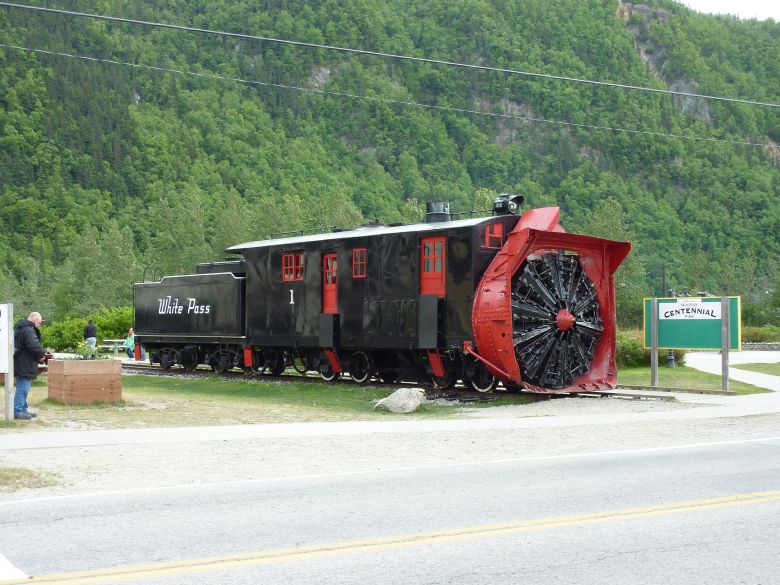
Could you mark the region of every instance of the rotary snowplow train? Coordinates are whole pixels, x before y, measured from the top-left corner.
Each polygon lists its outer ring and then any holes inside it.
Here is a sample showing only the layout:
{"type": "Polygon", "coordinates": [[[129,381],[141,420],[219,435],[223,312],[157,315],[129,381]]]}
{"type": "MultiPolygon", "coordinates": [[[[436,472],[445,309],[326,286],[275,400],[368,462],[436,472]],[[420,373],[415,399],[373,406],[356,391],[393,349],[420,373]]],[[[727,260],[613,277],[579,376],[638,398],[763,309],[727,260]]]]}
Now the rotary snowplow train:
{"type": "Polygon", "coordinates": [[[387,382],[410,381],[448,388],[460,380],[478,391],[491,391],[499,381],[506,387],[536,392],[578,392],[616,386],[614,273],[631,249],[629,243],[565,233],[559,222],[559,208],[532,209],[516,214],[523,197],[503,194],[496,199],[491,217],[452,220],[447,202],[429,203],[425,224],[368,225],[353,229],[243,243],[228,249],[237,259],[197,265],[195,273],[135,284],[136,340],[163,369],[177,365],[188,371],[204,363],[219,372],[236,367],[278,375],[290,364],[299,371],[316,370],[327,381],[346,373],[359,384],[375,377],[387,382]]]}

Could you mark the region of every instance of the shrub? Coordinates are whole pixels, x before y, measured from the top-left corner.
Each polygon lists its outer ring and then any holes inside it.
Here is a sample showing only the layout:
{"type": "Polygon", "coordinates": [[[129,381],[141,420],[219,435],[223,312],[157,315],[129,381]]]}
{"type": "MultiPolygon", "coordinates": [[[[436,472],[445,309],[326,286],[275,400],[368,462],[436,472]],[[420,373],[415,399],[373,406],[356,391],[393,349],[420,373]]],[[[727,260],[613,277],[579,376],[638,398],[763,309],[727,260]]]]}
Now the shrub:
{"type": "Polygon", "coordinates": [[[129,306],[123,306],[111,309],[101,308],[95,313],[88,317],[93,319],[98,328],[98,334],[99,340],[108,338],[113,339],[126,338],[128,329],[133,326],[133,307],[129,306]]]}
{"type": "Polygon", "coordinates": [[[57,351],[71,351],[78,347],[79,344],[83,342],[83,330],[86,324],[86,319],[78,318],[69,318],[47,326],[43,327],[41,331],[42,335],[42,342],[43,346],[57,351]]]}
{"type": "Polygon", "coordinates": [[[742,332],[742,342],[748,342],[761,343],[779,341],[780,339],[780,327],[766,325],[762,327],[743,327],[742,332]]]}
{"type": "Polygon", "coordinates": [[[98,343],[106,338],[118,339],[126,337],[127,331],[133,324],[133,307],[126,306],[111,309],[103,308],[94,313],[82,318],[69,318],[42,328],[42,344],[46,347],[58,351],[75,351],[83,341],[83,331],[88,320],[92,319],[98,327],[98,343]]]}
{"type": "MultiPolygon", "coordinates": [[[[618,368],[627,367],[650,366],[650,349],[644,349],[643,331],[638,329],[630,329],[626,330],[618,330],[616,336],[616,351],[615,360],[618,368]]],[[[683,364],[686,350],[673,350],[676,362],[679,366],[683,364]]],[[[663,349],[658,351],[659,359],[659,365],[665,364],[668,350],[663,349]]]]}
{"type": "Polygon", "coordinates": [[[618,368],[627,367],[634,367],[642,365],[644,356],[644,351],[641,336],[641,331],[637,330],[629,330],[621,331],[619,330],[616,335],[616,348],[615,359],[618,368]]]}

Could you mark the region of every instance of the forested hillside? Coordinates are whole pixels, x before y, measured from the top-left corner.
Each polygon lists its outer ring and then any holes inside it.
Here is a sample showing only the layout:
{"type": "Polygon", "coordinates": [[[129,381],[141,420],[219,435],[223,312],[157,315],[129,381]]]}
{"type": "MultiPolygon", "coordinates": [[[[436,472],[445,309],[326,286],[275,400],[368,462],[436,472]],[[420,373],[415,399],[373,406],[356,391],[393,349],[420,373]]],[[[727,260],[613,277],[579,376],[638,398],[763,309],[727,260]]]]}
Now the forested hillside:
{"type": "MultiPolygon", "coordinates": [[[[226,246],[293,229],[356,224],[371,219],[416,221],[425,200],[446,199],[459,211],[484,208],[490,190],[524,194],[528,206],[560,205],[566,230],[633,239],[636,248],[619,288],[626,319],[632,319],[631,299],[660,292],[663,273],[668,286],[741,294],[761,308],[768,303],[780,271],[780,108],[691,98],[264,41],[0,7],[1,44],[104,59],[112,63],[4,48],[0,52],[0,298],[14,301],[20,313],[33,307],[56,319],[131,302],[133,281],[156,272],[190,271],[195,262],[221,257],[226,246]]],[[[285,0],[152,0],[142,3],[39,0],[30,4],[326,45],[779,104],[780,100],[780,24],[696,14],[669,0],[633,5],[611,0],[285,0]]]]}

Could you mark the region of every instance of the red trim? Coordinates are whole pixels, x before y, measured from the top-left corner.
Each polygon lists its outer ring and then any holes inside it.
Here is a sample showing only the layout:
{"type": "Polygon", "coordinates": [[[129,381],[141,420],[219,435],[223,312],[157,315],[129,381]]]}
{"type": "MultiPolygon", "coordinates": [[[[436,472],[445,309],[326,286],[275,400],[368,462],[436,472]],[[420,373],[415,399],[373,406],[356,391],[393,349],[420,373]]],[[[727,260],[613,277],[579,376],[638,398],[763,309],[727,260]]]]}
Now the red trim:
{"type": "Polygon", "coordinates": [[[493,223],[483,227],[482,247],[488,248],[499,249],[503,246],[504,238],[503,223],[493,223]]]}
{"type": "Polygon", "coordinates": [[[438,350],[428,350],[427,352],[432,371],[435,376],[441,377],[445,377],[446,373],[440,354],[438,350]]]}
{"type": "Polygon", "coordinates": [[[282,281],[286,282],[293,281],[303,281],[303,270],[304,268],[303,253],[288,253],[282,255],[282,281]]]}
{"type": "Polygon", "coordinates": [[[434,294],[441,298],[445,298],[445,277],[446,245],[444,237],[429,237],[421,239],[420,254],[420,294],[434,294]]]}
{"type": "Polygon", "coordinates": [[[243,357],[244,367],[252,368],[253,364],[253,348],[250,346],[245,346],[243,349],[243,357]]]}
{"type": "Polygon", "coordinates": [[[483,363],[488,370],[490,372],[499,379],[508,379],[510,375],[475,352],[470,341],[463,341],[463,347],[464,351],[483,363]]]}
{"type": "Polygon", "coordinates": [[[335,314],[339,311],[337,309],[338,301],[338,287],[337,283],[338,277],[338,259],[336,253],[327,253],[322,255],[322,312],[326,314],[335,314]]]}
{"type": "Polygon", "coordinates": [[[352,275],[353,279],[357,279],[366,278],[367,270],[367,252],[366,248],[357,248],[352,250],[352,275]]]}
{"type": "Polygon", "coordinates": [[[134,357],[135,361],[139,361],[141,360],[142,352],[142,348],[140,343],[135,343],[134,348],[134,357]]]}
{"type": "Polygon", "coordinates": [[[566,234],[558,223],[559,208],[532,209],[524,213],[485,272],[475,292],[472,310],[472,327],[475,342],[480,354],[469,352],[485,363],[502,382],[523,387],[532,392],[565,393],[580,391],[584,384],[604,383],[611,385],[616,383],[615,348],[615,332],[616,328],[613,274],[630,250],[630,244],[575,234],[566,234]],[[522,374],[514,353],[511,305],[511,279],[524,260],[531,254],[540,250],[576,250],[586,273],[596,288],[604,329],[589,370],[576,378],[569,387],[553,390],[536,387],[523,381],[522,374]]]}
{"type": "Polygon", "coordinates": [[[332,371],[336,373],[340,373],[343,372],[343,367],[335,351],[331,349],[324,349],[324,353],[325,352],[330,364],[332,371]]]}

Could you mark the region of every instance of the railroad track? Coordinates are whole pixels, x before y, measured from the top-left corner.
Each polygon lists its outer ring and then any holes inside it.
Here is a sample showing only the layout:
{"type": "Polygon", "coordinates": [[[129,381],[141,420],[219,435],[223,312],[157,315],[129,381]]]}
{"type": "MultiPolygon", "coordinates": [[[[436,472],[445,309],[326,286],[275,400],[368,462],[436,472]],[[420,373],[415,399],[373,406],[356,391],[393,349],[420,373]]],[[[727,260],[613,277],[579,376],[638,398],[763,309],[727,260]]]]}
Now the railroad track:
{"type": "MultiPolygon", "coordinates": [[[[165,370],[155,366],[135,364],[123,364],[123,371],[152,376],[181,377],[209,377],[217,375],[222,378],[287,383],[320,383],[339,384],[353,386],[357,383],[347,376],[325,383],[317,373],[294,373],[289,369],[280,375],[260,374],[234,369],[218,374],[210,369],[200,368],[187,372],[178,366],[165,370]]],[[[719,391],[656,388],[632,386],[609,390],[594,390],[573,394],[544,394],[516,391],[510,393],[524,395],[540,400],[544,400],[571,396],[581,398],[608,397],[631,399],[646,399],[664,401],[676,400],[672,395],[662,395],[673,391],[721,394],[719,391]]],[[[442,399],[470,403],[495,401],[508,393],[500,391],[496,393],[480,393],[469,389],[459,384],[455,387],[447,390],[439,390],[429,384],[399,383],[389,384],[376,380],[369,383],[371,387],[392,389],[400,386],[423,387],[427,398],[431,400],[442,399]]]]}
{"type": "MultiPolygon", "coordinates": [[[[197,369],[187,372],[177,366],[165,370],[156,366],[133,364],[123,364],[122,368],[124,372],[153,376],[176,377],[207,377],[218,376],[222,378],[242,380],[252,380],[285,383],[322,383],[354,386],[357,384],[347,375],[334,381],[326,382],[316,373],[291,373],[291,369],[280,375],[262,374],[237,370],[231,370],[218,374],[210,369],[197,369]]],[[[507,394],[502,392],[495,394],[481,393],[461,387],[457,387],[447,390],[439,390],[430,385],[407,383],[397,383],[389,384],[376,380],[366,384],[376,388],[396,389],[400,386],[421,387],[425,389],[426,398],[430,399],[455,400],[462,402],[492,402],[507,394]]]]}

